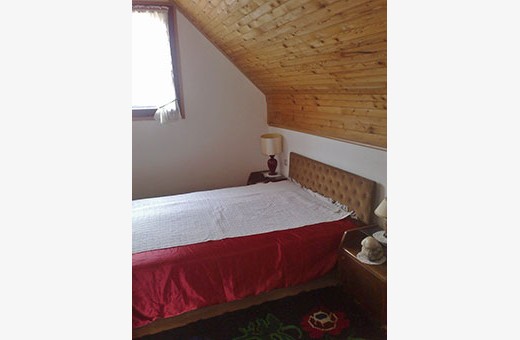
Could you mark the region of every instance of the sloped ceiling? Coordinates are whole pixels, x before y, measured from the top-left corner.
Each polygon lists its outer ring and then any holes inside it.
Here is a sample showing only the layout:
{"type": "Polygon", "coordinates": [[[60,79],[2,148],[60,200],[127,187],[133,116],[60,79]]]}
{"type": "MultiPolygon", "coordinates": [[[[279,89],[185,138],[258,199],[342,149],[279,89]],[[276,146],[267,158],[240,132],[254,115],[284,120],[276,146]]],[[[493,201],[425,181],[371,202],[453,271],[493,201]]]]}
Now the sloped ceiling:
{"type": "Polygon", "coordinates": [[[268,107],[268,121],[269,125],[386,149],[386,71],[386,0],[171,0],[184,15],[216,46],[266,95],[268,107]]]}

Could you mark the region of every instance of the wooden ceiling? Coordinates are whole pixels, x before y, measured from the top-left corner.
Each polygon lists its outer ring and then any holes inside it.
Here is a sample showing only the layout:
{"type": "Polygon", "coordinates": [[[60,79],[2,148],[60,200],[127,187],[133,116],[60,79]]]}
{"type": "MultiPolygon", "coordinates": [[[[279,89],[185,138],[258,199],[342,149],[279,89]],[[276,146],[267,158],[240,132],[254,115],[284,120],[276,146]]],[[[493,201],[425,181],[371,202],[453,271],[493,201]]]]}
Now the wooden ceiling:
{"type": "Polygon", "coordinates": [[[386,61],[387,41],[386,0],[171,0],[184,15],[247,76],[266,96],[268,107],[268,124],[270,125],[386,149],[386,61]]]}

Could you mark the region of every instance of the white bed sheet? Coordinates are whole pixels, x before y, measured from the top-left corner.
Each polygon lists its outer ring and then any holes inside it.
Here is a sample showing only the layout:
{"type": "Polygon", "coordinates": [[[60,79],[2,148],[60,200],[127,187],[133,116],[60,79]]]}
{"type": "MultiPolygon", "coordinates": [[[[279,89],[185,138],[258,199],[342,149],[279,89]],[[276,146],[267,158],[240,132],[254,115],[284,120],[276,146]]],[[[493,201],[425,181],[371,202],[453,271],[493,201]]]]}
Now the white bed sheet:
{"type": "Polygon", "coordinates": [[[323,222],[339,220],[353,213],[328,199],[313,193],[290,181],[279,182],[220,189],[169,196],[136,200],[132,201],[132,216],[133,220],[132,249],[133,253],[198,243],[213,240],[258,234],[279,230],[290,229],[323,222]]]}

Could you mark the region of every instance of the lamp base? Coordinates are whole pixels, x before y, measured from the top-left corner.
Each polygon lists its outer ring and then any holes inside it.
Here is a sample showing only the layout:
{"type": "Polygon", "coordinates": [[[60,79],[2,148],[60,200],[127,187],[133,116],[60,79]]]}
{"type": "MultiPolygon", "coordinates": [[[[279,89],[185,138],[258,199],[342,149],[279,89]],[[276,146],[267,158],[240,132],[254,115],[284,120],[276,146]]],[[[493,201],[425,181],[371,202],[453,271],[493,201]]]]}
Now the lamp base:
{"type": "Polygon", "coordinates": [[[276,159],[275,160],[274,155],[270,155],[270,157],[268,160],[267,164],[269,169],[269,174],[268,172],[267,176],[271,177],[279,175],[276,173],[277,163],[278,163],[276,159]]]}

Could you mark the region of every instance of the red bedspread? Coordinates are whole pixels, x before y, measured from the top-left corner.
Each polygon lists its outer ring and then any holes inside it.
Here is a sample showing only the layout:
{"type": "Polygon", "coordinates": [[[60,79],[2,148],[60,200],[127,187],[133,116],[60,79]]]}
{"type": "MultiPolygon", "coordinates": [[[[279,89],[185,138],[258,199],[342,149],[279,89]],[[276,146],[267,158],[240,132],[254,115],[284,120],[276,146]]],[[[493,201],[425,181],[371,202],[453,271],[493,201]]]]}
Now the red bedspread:
{"type": "Polygon", "coordinates": [[[350,217],[339,221],[322,223],[304,227],[249,236],[227,239],[165,249],[149,251],[133,255],[132,282],[133,327],[141,327],[159,318],[172,317],[205,306],[228,302],[275,289],[298,285],[327,274],[335,266],[337,249],[344,231],[356,226],[360,223],[350,217]]]}

